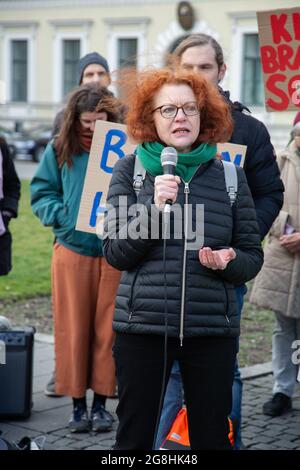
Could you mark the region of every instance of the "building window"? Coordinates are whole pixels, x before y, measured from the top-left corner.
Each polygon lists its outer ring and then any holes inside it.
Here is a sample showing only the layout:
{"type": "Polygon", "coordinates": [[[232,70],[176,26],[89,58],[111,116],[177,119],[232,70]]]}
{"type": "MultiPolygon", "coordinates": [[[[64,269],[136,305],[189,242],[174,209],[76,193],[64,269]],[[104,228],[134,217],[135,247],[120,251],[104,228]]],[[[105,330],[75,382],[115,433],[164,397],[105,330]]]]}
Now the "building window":
{"type": "Polygon", "coordinates": [[[80,40],[64,39],[63,42],[62,58],[63,62],[63,96],[66,96],[74,87],[78,85],[77,80],[77,68],[78,62],[80,58],[80,40]]]}
{"type": "Polygon", "coordinates": [[[264,102],[263,87],[263,81],[260,57],[258,34],[245,34],[244,37],[243,60],[242,77],[242,102],[246,105],[263,106],[264,102]]]}
{"type": "Polygon", "coordinates": [[[120,69],[126,67],[137,67],[137,52],[138,42],[137,38],[118,38],[118,68],[120,69]]]}
{"type": "Polygon", "coordinates": [[[11,43],[11,101],[18,102],[26,102],[28,98],[28,40],[12,40],[11,43]]]}

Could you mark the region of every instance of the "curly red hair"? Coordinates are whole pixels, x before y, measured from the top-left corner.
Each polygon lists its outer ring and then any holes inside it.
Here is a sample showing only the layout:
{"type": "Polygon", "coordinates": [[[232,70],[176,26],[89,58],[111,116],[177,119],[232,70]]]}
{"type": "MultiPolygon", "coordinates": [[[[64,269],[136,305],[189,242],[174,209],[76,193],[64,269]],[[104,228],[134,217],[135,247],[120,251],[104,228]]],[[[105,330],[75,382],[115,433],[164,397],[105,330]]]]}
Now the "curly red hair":
{"type": "Polygon", "coordinates": [[[137,143],[147,142],[151,142],[159,140],[153,118],[153,99],[155,95],[162,86],[166,84],[184,84],[189,86],[193,91],[200,110],[201,124],[199,134],[195,144],[203,142],[214,143],[229,141],[233,129],[233,125],[229,107],[216,88],[200,75],[192,72],[175,69],[164,68],[162,69],[156,69],[146,70],[136,74],[126,75],[126,103],[128,110],[126,118],[127,130],[129,136],[137,143]]]}

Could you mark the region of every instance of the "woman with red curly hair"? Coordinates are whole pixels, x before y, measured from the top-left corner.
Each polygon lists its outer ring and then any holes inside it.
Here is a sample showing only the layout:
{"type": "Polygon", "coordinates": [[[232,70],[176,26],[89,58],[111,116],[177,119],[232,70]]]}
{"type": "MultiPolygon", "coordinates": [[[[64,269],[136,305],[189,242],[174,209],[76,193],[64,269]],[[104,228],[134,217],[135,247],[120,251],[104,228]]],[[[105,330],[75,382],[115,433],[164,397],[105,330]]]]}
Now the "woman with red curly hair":
{"type": "Polygon", "coordinates": [[[237,315],[234,285],[247,281],[255,276],[262,266],[263,257],[253,204],[243,171],[238,168],[238,197],[232,209],[226,189],[223,165],[216,156],[216,143],[229,139],[232,129],[230,113],[222,98],[206,80],[189,72],[162,69],[146,71],[138,75],[136,83],[129,83],[128,109],[127,122],[129,135],[138,143],[136,153],[146,172],[143,185],[137,196],[133,186],[135,155],[124,157],[115,165],[108,195],[108,213],[105,220],[104,255],[110,264],[123,272],[117,296],[113,326],[116,333],[114,348],[120,401],[117,410],[119,423],[114,450],[150,450],[153,446],[165,387],[174,361],[178,361],[182,375],[186,401],[191,449],[229,449],[228,418],[231,408],[231,392],[236,351],[236,338],[239,333],[239,319],[237,315]],[[160,156],[166,145],[177,150],[178,158],[175,175],[163,175],[160,156]],[[164,250],[164,207],[167,200],[173,201],[169,236],[164,250]],[[196,243],[189,244],[191,229],[196,235],[196,243]],[[183,235],[178,237],[177,229],[184,226],[183,235]],[[204,217],[198,220],[199,207],[204,217]],[[125,211],[125,197],[129,210],[125,211]]]}

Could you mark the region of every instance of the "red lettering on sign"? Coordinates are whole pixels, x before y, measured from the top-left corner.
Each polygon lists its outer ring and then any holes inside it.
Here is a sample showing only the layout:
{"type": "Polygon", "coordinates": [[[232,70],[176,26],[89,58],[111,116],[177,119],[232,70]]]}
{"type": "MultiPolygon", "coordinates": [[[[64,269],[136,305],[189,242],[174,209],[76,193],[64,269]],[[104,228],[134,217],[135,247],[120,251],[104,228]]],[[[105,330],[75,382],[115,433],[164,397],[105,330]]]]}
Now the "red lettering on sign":
{"type": "Polygon", "coordinates": [[[294,31],[295,35],[295,40],[300,40],[300,13],[297,12],[292,14],[293,22],[294,31]]]}
{"type": "Polygon", "coordinates": [[[288,16],[287,14],[274,15],[274,14],[270,16],[271,26],[272,30],[273,40],[275,44],[279,44],[282,40],[286,42],[290,42],[292,41],[292,37],[289,32],[285,27],[285,24],[287,20],[288,16]]]}
{"type": "Polygon", "coordinates": [[[300,46],[298,46],[297,53],[296,51],[293,67],[294,70],[299,70],[300,68],[300,46]]]}
{"type": "Polygon", "coordinates": [[[286,93],[281,89],[276,86],[277,82],[279,82],[284,83],[286,79],[286,76],[282,74],[274,74],[269,77],[266,83],[266,86],[269,91],[270,92],[279,98],[280,98],[280,101],[276,101],[271,98],[270,97],[267,101],[267,105],[274,110],[279,111],[283,111],[288,107],[289,103],[289,99],[286,93]]]}
{"type": "Polygon", "coordinates": [[[298,67],[295,67],[295,62],[293,65],[292,60],[290,63],[290,59],[292,59],[294,54],[294,50],[291,46],[284,44],[282,44],[277,47],[278,52],[278,56],[279,68],[281,71],[285,71],[288,69],[293,70],[297,70],[298,67]]]}
{"type": "Polygon", "coordinates": [[[261,59],[263,71],[265,73],[273,73],[278,71],[279,67],[279,65],[277,61],[277,56],[276,51],[274,47],[269,45],[266,45],[261,47],[261,59]]]}
{"type": "Polygon", "coordinates": [[[300,74],[298,74],[290,79],[288,85],[288,89],[291,101],[295,106],[300,107],[300,74]]]}

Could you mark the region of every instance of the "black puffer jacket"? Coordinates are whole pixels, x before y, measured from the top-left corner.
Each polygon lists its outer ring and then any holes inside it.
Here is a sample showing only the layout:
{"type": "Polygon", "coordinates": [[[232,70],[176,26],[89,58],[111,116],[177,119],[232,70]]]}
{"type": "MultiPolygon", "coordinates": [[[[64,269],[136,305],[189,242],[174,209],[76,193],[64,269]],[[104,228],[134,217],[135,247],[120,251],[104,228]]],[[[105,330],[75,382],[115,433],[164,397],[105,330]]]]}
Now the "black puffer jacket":
{"type": "Polygon", "coordinates": [[[18,209],[18,204],[20,197],[20,182],[15,169],[14,164],[9,153],[8,147],[5,141],[1,139],[0,135],[0,145],[3,158],[3,189],[4,197],[0,203],[0,210],[10,212],[12,217],[17,217],[18,209]]]}
{"type": "Polygon", "coordinates": [[[244,169],[249,187],[254,201],[261,239],[268,233],[283,204],[283,197],[284,187],[281,180],[276,158],[275,152],[270,140],[270,136],[264,124],[249,114],[250,111],[242,104],[238,102],[232,103],[228,91],[224,92],[221,88],[220,90],[227,102],[231,105],[232,115],[234,122],[234,130],[230,142],[247,146],[244,169]]]}
{"type": "MultiPolygon", "coordinates": [[[[198,256],[198,249],[185,251],[183,239],[171,239],[167,241],[166,258],[169,336],[179,337],[181,324],[184,337],[213,335],[233,337],[239,335],[239,320],[236,314],[236,301],[234,285],[246,282],[257,274],[263,264],[263,256],[253,203],[243,170],[238,169],[238,196],[235,207],[231,208],[225,185],[223,165],[220,161],[214,159],[200,167],[190,183],[188,201],[193,207],[193,226],[195,227],[195,204],[204,204],[204,246],[215,248],[233,246],[238,256],[223,270],[214,271],[201,265],[198,256]],[[186,252],[186,266],[184,269],[184,256],[186,252]]],[[[122,159],[115,165],[107,199],[108,214],[105,220],[103,247],[105,257],[110,264],[123,272],[117,296],[114,323],[115,332],[164,334],[164,299],[163,246],[162,239],[150,239],[150,225],[157,227],[159,223],[158,212],[153,204],[154,184],[154,177],[147,174],[138,201],[143,204],[143,211],[139,217],[141,231],[149,235],[149,239],[126,236],[129,224],[134,225],[137,216],[120,217],[121,212],[119,204],[124,205],[118,196],[127,196],[128,206],[136,203],[136,195],[133,188],[134,155],[122,159]],[[151,204],[155,209],[151,216],[151,204]]],[[[185,200],[184,184],[180,184],[177,202],[183,208],[185,200]]]]}
{"type": "Polygon", "coordinates": [[[9,153],[8,147],[5,141],[0,137],[0,146],[3,159],[3,197],[0,201],[0,211],[2,215],[3,221],[6,228],[6,232],[0,236],[0,276],[8,274],[12,267],[11,262],[11,248],[12,238],[9,229],[9,222],[12,217],[17,217],[18,209],[18,203],[20,196],[20,182],[16,173],[14,165],[9,153]]]}

